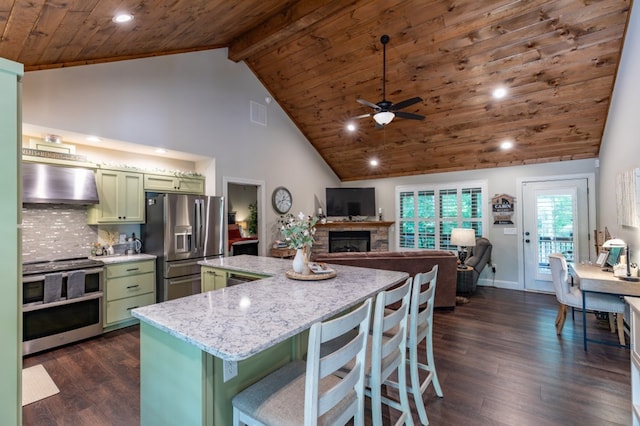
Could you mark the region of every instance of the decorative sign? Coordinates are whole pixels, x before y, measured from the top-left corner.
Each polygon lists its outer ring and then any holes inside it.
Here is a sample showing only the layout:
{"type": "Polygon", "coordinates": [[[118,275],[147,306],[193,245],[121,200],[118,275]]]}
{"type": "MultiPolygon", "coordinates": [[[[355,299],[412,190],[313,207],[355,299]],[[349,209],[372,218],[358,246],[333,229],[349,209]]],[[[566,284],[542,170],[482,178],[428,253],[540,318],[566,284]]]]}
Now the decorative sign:
{"type": "Polygon", "coordinates": [[[494,225],[513,225],[514,203],[515,197],[505,194],[496,195],[492,199],[492,211],[494,219],[494,225]]]}
{"type": "Polygon", "coordinates": [[[86,161],[86,156],[82,155],[78,155],[58,152],[47,151],[28,148],[22,148],[22,154],[28,156],[61,160],[80,161],[86,161]]]}

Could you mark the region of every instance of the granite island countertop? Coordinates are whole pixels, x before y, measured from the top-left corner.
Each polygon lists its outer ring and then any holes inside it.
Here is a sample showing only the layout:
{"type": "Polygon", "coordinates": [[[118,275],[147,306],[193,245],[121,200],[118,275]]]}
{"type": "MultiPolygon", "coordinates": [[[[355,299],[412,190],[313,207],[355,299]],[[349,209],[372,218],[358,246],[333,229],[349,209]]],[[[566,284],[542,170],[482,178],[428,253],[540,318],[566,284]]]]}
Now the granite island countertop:
{"type": "Polygon", "coordinates": [[[285,272],[291,268],[291,260],[245,255],[236,256],[200,261],[200,265],[265,275],[270,277],[208,292],[134,309],[133,316],[148,324],[225,361],[239,361],[250,357],[309,328],[313,323],[327,319],[408,278],[408,273],[337,265],[330,265],[338,272],[335,278],[318,281],[300,281],[287,278],[285,272]]]}

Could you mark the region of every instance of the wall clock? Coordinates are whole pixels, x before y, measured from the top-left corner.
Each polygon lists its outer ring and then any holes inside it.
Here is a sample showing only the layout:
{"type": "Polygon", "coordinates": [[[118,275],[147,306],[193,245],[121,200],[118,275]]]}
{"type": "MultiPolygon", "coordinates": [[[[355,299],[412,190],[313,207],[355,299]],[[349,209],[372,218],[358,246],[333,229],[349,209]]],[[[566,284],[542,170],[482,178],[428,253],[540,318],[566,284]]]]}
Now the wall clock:
{"type": "Polygon", "coordinates": [[[292,206],[292,196],[290,192],[287,188],[281,186],[276,188],[273,192],[272,197],[272,204],[274,209],[280,214],[284,214],[288,212],[292,206]]]}

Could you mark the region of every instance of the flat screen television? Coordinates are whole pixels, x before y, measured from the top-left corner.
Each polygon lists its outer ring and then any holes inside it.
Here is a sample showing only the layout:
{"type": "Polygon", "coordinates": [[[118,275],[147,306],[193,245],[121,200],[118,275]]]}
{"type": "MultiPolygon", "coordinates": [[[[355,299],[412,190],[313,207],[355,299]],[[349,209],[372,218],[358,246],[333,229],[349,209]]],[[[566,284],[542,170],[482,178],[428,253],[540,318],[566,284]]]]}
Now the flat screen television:
{"type": "Polygon", "coordinates": [[[354,188],[326,188],[326,196],[327,216],[376,216],[375,203],[375,188],[371,187],[356,187],[354,188]]]}

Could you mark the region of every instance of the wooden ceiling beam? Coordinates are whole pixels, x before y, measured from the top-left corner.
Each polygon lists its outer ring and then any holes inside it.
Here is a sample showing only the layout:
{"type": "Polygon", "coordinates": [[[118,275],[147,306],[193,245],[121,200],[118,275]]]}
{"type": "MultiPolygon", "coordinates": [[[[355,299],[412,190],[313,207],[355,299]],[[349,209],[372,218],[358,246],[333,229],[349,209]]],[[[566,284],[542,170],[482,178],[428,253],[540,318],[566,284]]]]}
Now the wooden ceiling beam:
{"type": "Polygon", "coordinates": [[[295,34],[302,31],[309,31],[312,26],[325,18],[338,13],[348,7],[352,7],[357,1],[301,0],[283,8],[279,13],[271,17],[261,24],[232,41],[228,50],[228,56],[230,60],[237,62],[247,59],[264,49],[273,48],[295,34]]]}

